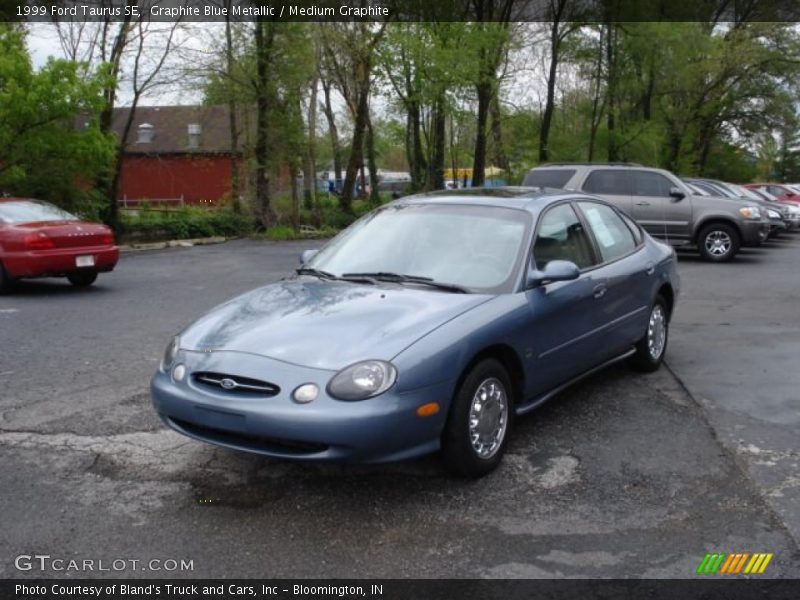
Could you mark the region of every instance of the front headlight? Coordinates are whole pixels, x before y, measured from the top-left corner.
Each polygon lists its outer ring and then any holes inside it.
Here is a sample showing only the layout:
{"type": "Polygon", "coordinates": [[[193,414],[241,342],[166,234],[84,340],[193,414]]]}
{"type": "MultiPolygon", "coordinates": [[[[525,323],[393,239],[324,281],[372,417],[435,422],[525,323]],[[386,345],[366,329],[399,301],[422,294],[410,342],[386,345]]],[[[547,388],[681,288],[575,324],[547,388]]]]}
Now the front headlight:
{"type": "Polygon", "coordinates": [[[387,362],[379,360],[368,360],[346,367],[332,378],[327,387],[328,394],[341,400],[361,400],[373,397],[383,393],[395,383],[397,374],[395,367],[387,362]]]}
{"type": "Polygon", "coordinates": [[[770,219],[780,219],[781,217],[780,213],[777,212],[772,210],[767,210],[767,213],[770,219]]]}
{"type": "Polygon", "coordinates": [[[739,209],[740,214],[745,218],[750,219],[761,219],[761,214],[759,208],[751,206],[743,207],[739,209]]]}
{"type": "Polygon", "coordinates": [[[180,338],[176,335],[170,342],[166,348],[161,363],[161,369],[166,372],[171,368],[177,356],[180,346],[180,338]]]}

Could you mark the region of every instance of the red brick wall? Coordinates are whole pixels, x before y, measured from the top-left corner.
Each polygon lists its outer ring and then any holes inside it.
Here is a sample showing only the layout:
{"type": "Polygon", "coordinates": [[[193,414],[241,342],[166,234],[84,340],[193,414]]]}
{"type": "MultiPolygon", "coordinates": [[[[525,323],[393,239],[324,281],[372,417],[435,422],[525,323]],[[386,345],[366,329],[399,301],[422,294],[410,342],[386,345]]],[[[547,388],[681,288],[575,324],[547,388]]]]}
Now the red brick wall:
{"type": "Polygon", "coordinates": [[[198,204],[208,200],[214,203],[230,193],[232,160],[230,156],[166,155],[157,156],[127,155],[123,161],[119,200],[125,198],[129,201],[184,198],[186,204],[198,204]]]}

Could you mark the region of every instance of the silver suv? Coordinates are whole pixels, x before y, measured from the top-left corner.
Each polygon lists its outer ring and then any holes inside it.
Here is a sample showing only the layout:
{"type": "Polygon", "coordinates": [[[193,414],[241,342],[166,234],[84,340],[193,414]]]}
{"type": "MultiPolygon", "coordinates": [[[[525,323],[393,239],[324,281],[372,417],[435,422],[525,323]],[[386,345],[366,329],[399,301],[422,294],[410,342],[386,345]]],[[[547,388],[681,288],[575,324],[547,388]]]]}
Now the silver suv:
{"type": "Polygon", "coordinates": [[[523,186],[560,188],[588,193],[605,198],[633,217],[648,233],[675,246],[695,246],[704,259],[716,262],[730,261],[742,246],[760,245],[769,235],[770,223],[765,211],[754,205],[728,198],[696,195],[682,180],[668,171],[629,163],[558,163],[544,164],[530,170],[523,181],[523,186]]]}

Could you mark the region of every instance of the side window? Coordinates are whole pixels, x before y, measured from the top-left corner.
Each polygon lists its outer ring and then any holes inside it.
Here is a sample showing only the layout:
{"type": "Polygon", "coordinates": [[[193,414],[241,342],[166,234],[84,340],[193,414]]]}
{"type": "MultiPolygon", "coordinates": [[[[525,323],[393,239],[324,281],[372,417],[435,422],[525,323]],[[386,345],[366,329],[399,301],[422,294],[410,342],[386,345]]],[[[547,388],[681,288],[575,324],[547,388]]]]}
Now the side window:
{"type": "Polygon", "coordinates": [[[772,194],[777,197],[784,195],[787,192],[781,188],[777,186],[768,186],[768,191],[772,194]]]}
{"type": "Polygon", "coordinates": [[[641,229],[637,223],[632,219],[625,214],[620,212],[619,215],[629,228],[633,235],[637,246],[642,243],[643,239],[643,234],[641,229]]]}
{"type": "Polygon", "coordinates": [[[585,181],[582,187],[583,191],[595,194],[624,195],[630,195],[630,189],[629,172],[621,169],[602,169],[592,171],[585,181]]]}
{"type": "Polygon", "coordinates": [[[536,265],[538,269],[543,269],[547,263],[553,260],[565,260],[573,262],[581,269],[592,266],[595,262],[589,237],[575,211],[570,204],[561,204],[548,210],[541,219],[534,244],[533,252],[536,265]]]}
{"type": "Polygon", "coordinates": [[[598,244],[603,262],[611,261],[633,251],[637,245],[634,235],[616,211],[609,207],[598,203],[580,201],[579,205],[585,216],[598,244]]]}
{"type": "Polygon", "coordinates": [[[669,197],[670,188],[673,187],[672,182],[661,174],[657,173],[642,171],[635,171],[633,174],[633,196],[669,197]]]}

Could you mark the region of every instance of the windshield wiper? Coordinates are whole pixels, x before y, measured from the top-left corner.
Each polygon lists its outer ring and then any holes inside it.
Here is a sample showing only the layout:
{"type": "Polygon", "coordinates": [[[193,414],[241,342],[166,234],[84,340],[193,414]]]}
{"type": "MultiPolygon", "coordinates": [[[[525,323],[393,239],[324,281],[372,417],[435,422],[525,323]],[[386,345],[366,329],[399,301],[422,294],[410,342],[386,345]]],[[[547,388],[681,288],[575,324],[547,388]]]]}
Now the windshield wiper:
{"type": "Polygon", "coordinates": [[[327,271],[309,267],[302,267],[295,270],[298,275],[310,275],[315,276],[321,279],[328,280],[345,281],[359,283],[376,284],[376,280],[370,277],[364,276],[351,276],[346,274],[341,276],[337,276],[334,274],[327,271]]]}
{"type": "Polygon", "coordinates": [[[309,267],[302,267],[295,270],[298,275],[310,275],[315,276],[321,279],[325,279],[334,280],[338,279],[337,276],[329,272],[309,267]]]}
{"type": "Polygon", "coordinates": [[[411,283],[425,285],[446,291],[457,293],[468,293],[467,289],[459,285],[435,281],[435,280],[429,277],[410,275],[388,272],[366,272],[362,273],[346,273],[341,276],[344,278],[355,278],[360,277],[369,278],[379,281],[386,281],[400,283],[411,283]]]}

